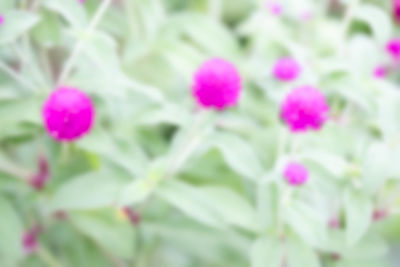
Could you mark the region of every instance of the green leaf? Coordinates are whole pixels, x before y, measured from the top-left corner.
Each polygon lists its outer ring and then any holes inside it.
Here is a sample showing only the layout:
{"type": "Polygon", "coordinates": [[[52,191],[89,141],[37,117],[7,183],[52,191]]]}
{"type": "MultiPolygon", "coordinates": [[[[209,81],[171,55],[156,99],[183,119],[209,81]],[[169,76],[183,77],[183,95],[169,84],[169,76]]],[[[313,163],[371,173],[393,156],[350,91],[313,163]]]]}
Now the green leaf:
{"type": "Polygon", "coordinates": [[[312,246],[316,248],[320,247],[327,238],[326,225],[326,219],[320,214],[312,207],[298,201],[297,201],[290,204],[286,209],[284,214],[286,222],[290,227],[303,241],[312,246]]]}
{"type": "Polygon", "coordinates": [[[356,18],[365,22],[369,25],[376,39],[380,44],[384,44],[390,37],[392,33],[392,26],[391,19],[387,12],[375,5],[368,4],[364,4],[356,9],[355,18],[356,18]]]}
{"type": "Polygon", "coordinates": [[[95,209],[112,205],[117,199],[117,194],[121,189],[124,183],[119,180],[115,173],[104,171],[93,172],[76,177],[61,185],[59,189],[55,193],[49,204],[50,211],[65,210],[78,210],[95,209]]]}
{"type": "Polygon", "coordinates": [[[78,1],[74,0],[66,0],[60,1],[48,0],[43,3],[46,8],[54,12],[58,13],[71,25],[79,29],[84,29],[87,24],[88,20],[84,9],[82,5],[80,5],[78,1]]]}
{"type": "Polygon", "coordinates": [[[317,253],[308,245],[299,240],[291,238],[287,240],[287,267],[305,267],[303,266],[312,267],[317,267],[321,266],[317,253]]]}
{"type": "Polygon", "coordinates": [[[255,241],[251,249],[250,259],[251,263],[251,267],[280,267],[282,266],[284,254],[282,245],[280,241],[276,238],[268,237],[262,237],[255,241]]]}
{"type": "Polygon", "coordinates": [[[115,255],[127,259],[132,259],[135,255],[135,246],[134,239],[135,235],[133,226],[126,222],[119,222],[111,218],[96,216],[92,214],[76,214],[71,216],[71,220],[75,227],[91,239],[98,245],[115,255]]]}
{"type": "Polygon", "coordinates": [[[239,137],[235,135],[231,134],[220,133],[216,133],[208,137],[209,142],[204,146],[206,149],[210,147],[214,147],[218,149],[221,153],[226,162],[232,169],[242,176],[251,180],[255,180],[259,179],[262,174],[263,170],[259,159],[253,148],[249,144],[239,137]]]}
{"type": "Polygon", "coordinates": [[[33,26],[39,22],[40,18],[38,15],[26,11],[16,10],[7,11],[4,15],[5,22],[0,28],[0,45],[11,42],[15,40],[23,34],[29,31],[33,26]]]}
{"type": "Polygon", "coordinates": [[[204,194],[206,198],[207,198],[214,203],[214,208],[219,215],[222,216],[223,220],[229,224],[241,227],[250,231],[256,231],[260,229],[257,216],[255,209],[251,205],[244,197],[229,189],[221,186],[206,186],[198,188],[200,192],[204,194]]]}
{"type": "Polygon", "coordinates": [[[42,18],[40,22],[34,28],[32,33],[35,41],[45,47],[51,47],[60,44],[61,40],[61,24],[56,15],[53,13],[47,11],[42,13],[42,18]]]}
{"type": "Polygon", "coordinates": [[[14,208],[5,197],[0,197],[0,213],[2,217],[0,224],[0,266],[18,266],[17,261],[21,259],[23,255],[22,254],[21,240],[23,232],[21,222],[14,208]]]}
{"type": "Polygon", "coordinates": [[[368,229],[370,225],[371,221],[371,217],[373,208],[371,200],[365,195],[360,192],[353,191],[347,190],[345,194],[344,200],[346,220],[346,241],[350,247],[358,243],[364,235],[368,229]]]}

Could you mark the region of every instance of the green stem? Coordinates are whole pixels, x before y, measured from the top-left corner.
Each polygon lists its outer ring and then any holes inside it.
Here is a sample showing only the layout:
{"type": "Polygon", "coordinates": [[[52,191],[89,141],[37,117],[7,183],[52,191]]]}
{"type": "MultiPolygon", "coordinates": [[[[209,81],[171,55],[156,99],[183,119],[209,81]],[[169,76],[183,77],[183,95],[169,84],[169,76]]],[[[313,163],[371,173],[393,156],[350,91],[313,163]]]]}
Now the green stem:
{"type": "Polygon", "coordinates": [[[11,68],[5,63],[0,61],[0,71],[2,71],[8,75],[12,78],[22,86],[29,90],[33,91],[37,89],[27,80],[17,72],[11,68]]]}
{"type": "Polygon", "coordinates": [[[111,0],[104,0],[96,12],[88,27],[84,33],[84,38],[80,38],[73,49],[71,54],[67,61],[66,62],[60,75],[57,81],[57,86],[58,86],[64,82],[71,72],[76,60],[77,60],[84,46],[85,41],[87,37],[91,35],[96,28],[104,14],[107,9],[111,3],[111,0]]]}
{"type": "Polygon", "coordinates": [[[41,260],[47,264],[47,266],[52,267],[62,267],[61,263],[58,262],[58,261],[45,247],[41,246],[40,247],[37,252],[37,253],[41,260]]]}
{"type": "Polygon", "coordinates": [[[345,47],[347,34],[354,16],[356,10],[360,2],[360,0],[352,0],[347,9],[343,22],[341,29],[341,38],[339,43],[338,48],[339,55],[344,56],[344,49],[345,47]]]}

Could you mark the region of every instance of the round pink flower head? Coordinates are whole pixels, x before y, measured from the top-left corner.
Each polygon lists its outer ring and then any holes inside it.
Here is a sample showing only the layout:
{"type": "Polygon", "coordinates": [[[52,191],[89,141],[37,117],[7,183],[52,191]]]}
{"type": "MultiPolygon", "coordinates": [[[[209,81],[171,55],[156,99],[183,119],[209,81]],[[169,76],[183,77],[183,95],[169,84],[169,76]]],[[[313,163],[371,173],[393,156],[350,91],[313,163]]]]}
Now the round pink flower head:
{"type": "Polygon", "coordinates": [[[386,51],[391,55],[393,59],[398,60],[400,59],[400,38],[396,38],[391,40],[386,44],[386,51]]]}
{"type": "Polygon", "coordinates": [[[295,186],[299,186],[302,185],[307,182],[308,178],[308,171],[304,166],[300,164],[295,162],[291,162],[286,165],[284,172],[284,176],[289,185],[295,186]]]}
{"type": "Polygon", "coordinates": [[[222,110],[228,107],[236,105],[239,99],[242,87],[241,82],[241,78],[237,69],[233,64],[223,59],[217,58],[213,58],[203,63],[195,73],[192,88],[192,93],[201,107],[206,108],[213,108],[218,110],[222,110]]]}
{"type": "Polygon", "coordinates": [[[62,142],[71,142],[76,140],[89,132],[94,122],[95,110],[91,99],[83,92],[75,88],[65,87],[61,87],[51,93],[45,102],[42,111],[42,115],[46,129],[50,136],[56,140],[62,142]]]}
{"type": "Polygon", "coordinates": [[[328,118],[329,107],[323,94],[317,89],[311,86],[302,86],[297,88],[296,88],[289,93],[284,100],[281,106],[280,117],[289,127],[292,132],[302,132],[310,129],[315,130],[319,130],[328,118]]]}
{"type": "Polygon", "coordinates": [[[273,68],[273,74],[275,78],[281,81],[292,81],[296,79],[299,75],[301,71],[301,67],[299,63],[294,59],[290,58],[282,58],[278,60],[277,60],[273,68]]]}
{"type": "Polygon", "coordinates": [[[2,25],[5,21],[5,19],[3,15],[1,13],[0,16],[0,25],[2,25]]]}

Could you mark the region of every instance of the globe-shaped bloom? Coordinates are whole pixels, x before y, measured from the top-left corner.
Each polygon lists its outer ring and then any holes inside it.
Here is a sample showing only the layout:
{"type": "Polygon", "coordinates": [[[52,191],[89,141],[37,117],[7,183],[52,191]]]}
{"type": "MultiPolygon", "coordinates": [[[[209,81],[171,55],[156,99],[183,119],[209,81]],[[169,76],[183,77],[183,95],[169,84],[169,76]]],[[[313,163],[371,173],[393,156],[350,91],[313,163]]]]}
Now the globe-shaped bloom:
{"type": "Polygon", "coordinates": [[[292,132],[303,132],[309,130],[319,130],[328,118],[329,107],[323,94],[317,89],[311,86],[302,86],[294,89],[288,94],[281,105],[280,117],[288,126],[292,132]]]}
{"type": "Polygon", "coordinates": [[[301,71],[301,67],[299,63],[294,59],[290,58],[282,58],[278,60],[277,60],[273,68],[273,74],[275,78],[281,81],[286,81],[286,82],[295,80],[299,75],[301,71]]]}
{"type": "Polygon", "coordinates": [[[308,170],[301,164],[295,162],[291,162],[286,165],[286,166],[284,170],[284,177],[289,185],[295,186],[299,186],[302,185],[307,182],[308,178],[308,170]]]}
{"type": "Polygon", "coordinates": [[[400,58],[400,38],[393,38],[395,39],[391,39],[386,45],[386,51],[391,55],[394,60],[399,60],[400,58]]]}
{"type": "Polygon", "coordinates": [[[216,58],[205,61],[194,74],[192,89],[192,93],[199,105],[204,108],[212,108],[220,110],[236,105],[239,99],[242,88],[241,79],[239,72],[233,64],[223,59],[216,58]]]}
{"type": "Polygon", "coordinates": [[[51,93],[45,102],[42,111],[42,117],[47,131],[51,137],[60,142],[71,142],[76,140],[89,132],[94,122],[95,112],[94,106],[90,98],[83,92],[75,88],[65,87],[61,87],[51,93]]]}
{"type": "Polygon", "coordinates": [[[268,8],[271,13],[272,14],[277,16],[282,14],[283,10],[282,4],[275,0],[269,0],[265,1],[266,8],[268,8]]]}

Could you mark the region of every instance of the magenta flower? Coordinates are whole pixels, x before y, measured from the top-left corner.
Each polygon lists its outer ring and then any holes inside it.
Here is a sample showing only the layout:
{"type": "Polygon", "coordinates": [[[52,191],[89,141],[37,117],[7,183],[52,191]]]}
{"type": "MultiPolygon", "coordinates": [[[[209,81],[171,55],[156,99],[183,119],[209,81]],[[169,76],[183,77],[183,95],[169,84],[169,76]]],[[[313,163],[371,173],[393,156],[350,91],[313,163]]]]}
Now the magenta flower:
{"type": "Polygon", "coordinates": [[[315,130],[319,130],[328,118],[329,107],[323,94],[316,88],[309,86],[302,86],[297,88],[296,88],[289,93],[284,100],[281,106],[280,117],[289,127],[292,132],[303,132],[310,129],[315,130]]]}
{"type": "Polygon", "coordinates": [[[396,22],[396,23],[400,24],[400,0],[392,0],[392,11],[393,17],[396,22]]]}
{"type": "Polygon", "coordinates": [[[386,44],[386,51],[391,55],[394,60],[399,60],[400,58],[400,38],[395,38],[391,40],[386,44]]]}
{"type": "Polygon", "coordinates": [[[373,75],[375,78],[380,79],[385,78],[387,76],[388,70],[385,66],[377,66],[374,70],[373,75]]]}
{"type": "Polygon", "coordinates": [[[45,157],[41,156],[39,156],[38,163],[38,170],[36,174],[32,176],[29,182],[36,190],[40,190],[43,189],[43,188],[50,177],[50,173],[47,159],[45,157]]]}
{"type": "Polygon", "coordinates": [[[22,242],[22,247],[25,254],[30,254],[36,251],[38,247],[37,237],[41,231],[41,230],[40,226],[36,225],[34,226],[23,234],[21,242],[22,242]]]}
{"type": "Polygon", "coordinates": [[[286,81],[286,82],[295,80],[299,75],[301,71],[301,67],[299,63],[294,59],[290,58],[282,58],[278,60],[277,60],[273,68],[273,74],[275,78],[281,81],[286,81]]]}
{"type": "Polygon", "coordinates": [[[241,78],[235,66],[231,63],[223,59],[217,58],[213,58],[203,63],[195,73],[192,88],[192,93],[200,106],[204,108],[212,108],[220,110],[236,105],[239,99],[242,87],[241,82],[241,78]]]}
{"type": "Polygon", "coordinates": [[[78,0],[78,1],[80,4],[84,4],[86,0],[78,0]]]}
{"type": "Polygon", "coordinates": [[[91,100],[85,93],[75,88],[61,87],[51,93],[51,94],[44,104],[42,111],[42,115],[45,126],[48,133],[51,137],[60,142],[71,142],[76,140],[86,134],[90,131],[94,122],[95,110],[91,100]]]}
{"type": "Polygon", "coordinates": [[[271,13],[271,14],[275,15],[279,16],[278,15],[282,14],[283,10],[283,8],[281,4],[277,1],[271,0],[267,0],[265,3],[266,7],[268,8],[271,13]]]}
{"type": "Polygon", "coordinates": [[[295,186],[299,186],[302,185],[307,182],[308,178],[308,170],[302,165],[298,163],[292,162],[286,165],[284,172],[284,176],[289,185],[295,186]]]}
{"type": "Polygon", "coordinates": [[[134,211],[134,210],[129,207],[124,207],[122,210],[125,215],[129,220],[132,225],[138,225],[140,221],[140,215],[134,211]]]}
{"type": "Polygon", "coordinates": [[[3,15],[1,13],[0,16],[0,25],[2,25],[5,21],[5,19],[3,15]]]}

